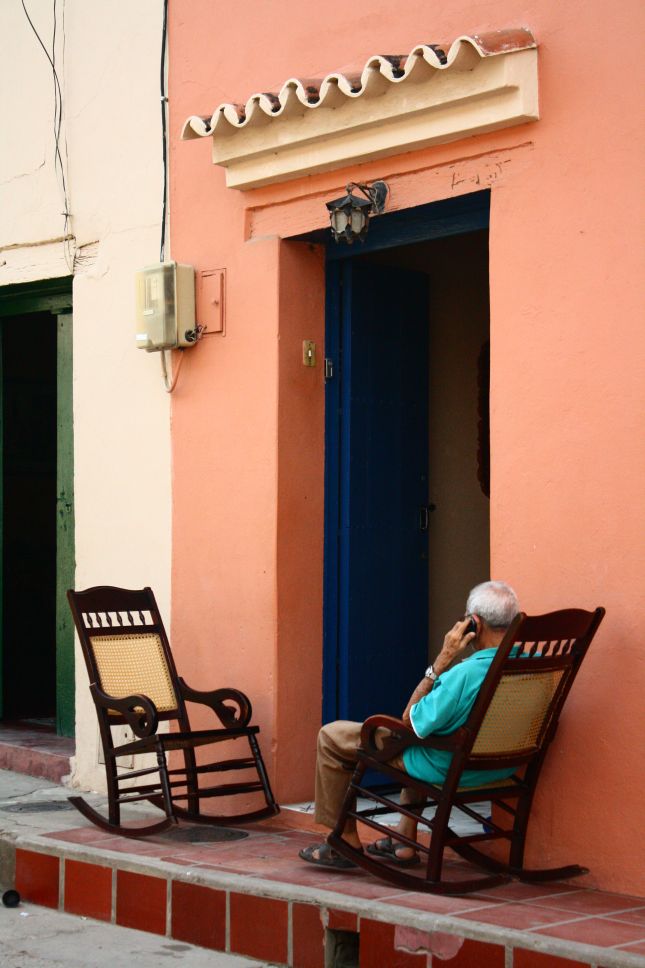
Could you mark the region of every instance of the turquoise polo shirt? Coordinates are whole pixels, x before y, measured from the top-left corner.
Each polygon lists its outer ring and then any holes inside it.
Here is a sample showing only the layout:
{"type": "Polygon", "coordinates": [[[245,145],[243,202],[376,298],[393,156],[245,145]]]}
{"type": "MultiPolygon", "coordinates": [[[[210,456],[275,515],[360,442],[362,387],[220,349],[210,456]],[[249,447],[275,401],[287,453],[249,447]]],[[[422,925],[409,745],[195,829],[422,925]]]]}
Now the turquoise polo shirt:
{"type": "MultiPolygon", "coordinates": [[[[410,709],[411,724],[417,736],[424,738],[432,734],[444,735],[451,734],[466,722],[487,672],[496,653],[496,648],[490,648],[475,653],[437,678],[431,691],[410,709]]],[[[403,753],[403,759],[406,770],[410,775],[427,782],[440,785],[445,781],[453,754],[448,751],[417,747],[409,747],[403,753]]],[[[465,770],[460,780],[460,786],[476,786],[509,777],[515,772],[515,767],[501,770],[465,770]]]]}

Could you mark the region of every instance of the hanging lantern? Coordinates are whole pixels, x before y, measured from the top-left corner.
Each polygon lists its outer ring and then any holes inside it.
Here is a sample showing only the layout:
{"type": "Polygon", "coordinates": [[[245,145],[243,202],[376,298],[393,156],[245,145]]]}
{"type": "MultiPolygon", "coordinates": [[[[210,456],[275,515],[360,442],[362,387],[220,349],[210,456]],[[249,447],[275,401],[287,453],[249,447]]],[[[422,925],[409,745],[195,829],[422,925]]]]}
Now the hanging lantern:
{"type": "Polygon", "coordinates": [[[325,204],[329,212],[332,236],[337,243],[342,241],[352,245],[357,239],[363,241],[367,234],[370,215],[383,213],[388,190],[387,185],[381,181],[377,181],[370,186],[358,183],[351,183],[345,187],[348,194],[325,204]],[[358,197],[353,194],[354,189],[359,189],[365,197],[358,197]]]}

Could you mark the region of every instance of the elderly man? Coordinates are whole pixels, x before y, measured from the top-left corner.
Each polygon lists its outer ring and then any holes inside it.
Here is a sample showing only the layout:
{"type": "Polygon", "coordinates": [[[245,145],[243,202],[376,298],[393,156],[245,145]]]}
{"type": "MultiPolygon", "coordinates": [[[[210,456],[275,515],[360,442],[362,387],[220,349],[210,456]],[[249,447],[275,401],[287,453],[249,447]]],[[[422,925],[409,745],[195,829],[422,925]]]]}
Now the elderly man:
{"type": "MultiPolygon", "coordinates": [[[[512,588],[504,582],[488,581],[473,588],[468,597],[465,618],[457,623],[445,636],[442,649],[415,689],[403,714],[403,720],[420,738],[433,734],[450,734],[466,721],[498,647],[507,629],[519,611],[518,600],[512,588]],[[453,666],[471,644],[475,651],[470,657],[453,666]]],[[[316,769],[315,820],[330,828],[334,827],[354,769],[362,724],[338,720],[323,726],[319,733],[316,769]]],[[[392,765],[419,779],[436,784],[444,783],[451,760],[451,752],[418,747],[406,749],[391,761],[392,765]]],[[[401,866],[408,866],[420,862],[413,849],[386,837],[368,846],[367,851],[401,866]]],[[[300,850],[301,859],[323,867],[342,869],[356,866],[324,843],[300,850]]],[[[492,771],[465,771],[460,782],[464,786],[475,786],[511,776],[514,769],[492,771]]],[[[358,849],[362,849],[354,820],[348,820],[342,838],[358,849]]],[[[399,831],[411,839],[416,837],[416,823],[410,818],[402,816],[398,826],[399,831]]],[[[414,791],[403,789],[401,803],[414,803],[414,791]]]]}

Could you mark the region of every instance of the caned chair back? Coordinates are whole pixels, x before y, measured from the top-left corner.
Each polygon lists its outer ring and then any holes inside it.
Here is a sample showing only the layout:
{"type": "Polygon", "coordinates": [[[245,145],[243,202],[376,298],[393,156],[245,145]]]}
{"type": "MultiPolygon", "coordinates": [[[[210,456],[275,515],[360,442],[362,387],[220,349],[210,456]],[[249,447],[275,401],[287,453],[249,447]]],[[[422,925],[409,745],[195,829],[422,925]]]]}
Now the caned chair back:
{"type": "MultiPolygon", "coordinates": [[[[152,591],[148,588],[139,591],[102,586],[68,594],[90,679],[105,693],[116,698],[124,698],[134,695],[143,695],[152,700],[161,718],[174,718],[178,716],[181,706],[175,685],[176,673],[164,629],[152,591]]],[[[108,710],[109,719],[115,722],[121,718],[116,710],[108,710]]]]}
{"type": "MultiPolygon", "coordinates": [[[[118,698],[142,694],[150,698],[159,712],[167,713],[177,710],[178,702],[160,637],[157,633],[139,633],[131,631],[112,635],[88,636],[98,674],[98,684],[103,692],[118,698]]],[[[110,715],[119,715],[111,711],[110,715]]]]}
{"type": "Polygon", "coordinates": [[[475,737],[469,756],[469,763],[480,769],[486,768],[485,760],[506,760],[510,763],[526,761],[539,753],[553,735],[562,706],[591,640],[604,613],[603,608],[592,612],[570,609],[529,617],[521,613],[515,620],[498,649],[467,724],[475,737]]]}
{"type": "Polygon", "coordinates": [[[473,754],[490,754],[523,753],[539,747],[547,726],[552,702],[565,673],[564,669],[542,672],[506,674],[501,677],[486,713],[472,750],[473,754]]]}

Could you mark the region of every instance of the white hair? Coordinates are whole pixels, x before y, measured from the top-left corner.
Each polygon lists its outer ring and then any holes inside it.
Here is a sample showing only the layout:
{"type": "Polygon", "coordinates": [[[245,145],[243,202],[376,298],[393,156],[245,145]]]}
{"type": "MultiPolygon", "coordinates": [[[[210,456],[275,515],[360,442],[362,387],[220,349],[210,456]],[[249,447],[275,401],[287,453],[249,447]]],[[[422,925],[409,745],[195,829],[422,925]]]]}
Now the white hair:
{"type": "Polygon", "coordinates": [[[491,628],[507,629],[519,611],[519,603],[515,592],[507,583],[500,581],[487,581],[475,586],[470,592],[467,600],[466,609],[467,614],[476,614],[491,628]]]}

